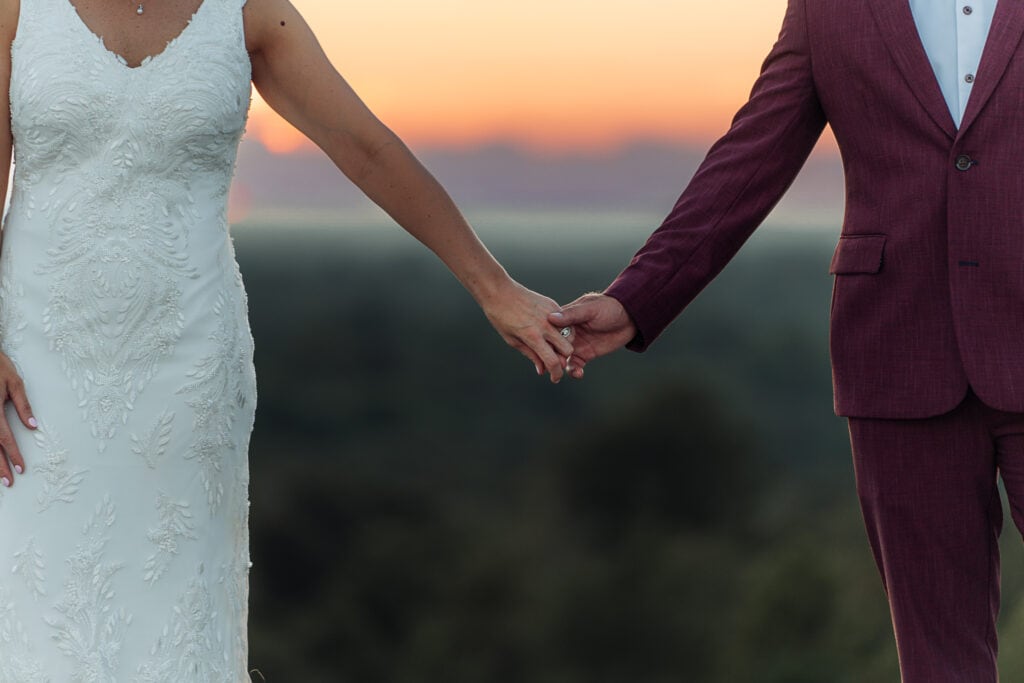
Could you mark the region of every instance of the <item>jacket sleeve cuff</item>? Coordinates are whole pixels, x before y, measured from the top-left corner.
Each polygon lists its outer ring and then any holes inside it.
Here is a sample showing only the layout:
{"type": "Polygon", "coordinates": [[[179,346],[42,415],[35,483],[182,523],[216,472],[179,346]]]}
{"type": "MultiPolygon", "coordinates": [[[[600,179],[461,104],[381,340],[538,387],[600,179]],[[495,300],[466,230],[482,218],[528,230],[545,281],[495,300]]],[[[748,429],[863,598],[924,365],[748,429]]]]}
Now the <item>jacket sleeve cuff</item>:
{"type": "Polygon", "coordinates": [[[604,294],[617,300],[624,308],[632,320],[636,329],[636,336],[625,346],[629,351],[644,352],[666,326],[654,323],[644,299],[644,293],[642,285],[620,276],[606,290],[604,294]]]}

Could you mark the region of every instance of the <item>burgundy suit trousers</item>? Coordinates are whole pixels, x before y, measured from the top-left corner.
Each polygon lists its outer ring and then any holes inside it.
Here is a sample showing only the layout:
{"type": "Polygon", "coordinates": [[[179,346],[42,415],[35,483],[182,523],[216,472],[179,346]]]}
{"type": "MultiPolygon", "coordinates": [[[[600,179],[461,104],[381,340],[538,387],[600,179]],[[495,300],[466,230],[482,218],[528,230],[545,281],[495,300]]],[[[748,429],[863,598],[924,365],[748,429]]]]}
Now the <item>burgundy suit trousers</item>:
{"type": "Polygon", "coordinates": [[[995,683],[998,679],[996,621],[1000,597],[998,537],[1002,526],[1002,507],[996,483],[998,474],[1003,480],[1016,526],[1024,533],[1024,413],[1011,413],[989,408],[971,392],[955,410],[935,418],[907,419],[850,418],[849,423],[858,492],[871,546],[883,579],[891,610],[904,683],[995,683]]]}

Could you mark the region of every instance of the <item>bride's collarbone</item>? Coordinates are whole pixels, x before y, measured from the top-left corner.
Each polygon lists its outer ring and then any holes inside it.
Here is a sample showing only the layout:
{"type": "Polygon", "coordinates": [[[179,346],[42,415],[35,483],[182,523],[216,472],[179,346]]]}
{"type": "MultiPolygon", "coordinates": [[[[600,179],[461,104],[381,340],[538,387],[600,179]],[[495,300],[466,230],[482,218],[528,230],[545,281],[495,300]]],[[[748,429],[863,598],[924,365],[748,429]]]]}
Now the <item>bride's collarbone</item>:
{"type": "Polygon", "coordinates": [[[134,66],[161,53],[168,45],[184,33],[205,0],[118,0],[112,3],[101,0],[57,0],[69,4],[83,27],[102,41],[106,49],[121,57],[127,63],[134,66]],[[141,5],[143,13],[137,12],[141,5]]]}

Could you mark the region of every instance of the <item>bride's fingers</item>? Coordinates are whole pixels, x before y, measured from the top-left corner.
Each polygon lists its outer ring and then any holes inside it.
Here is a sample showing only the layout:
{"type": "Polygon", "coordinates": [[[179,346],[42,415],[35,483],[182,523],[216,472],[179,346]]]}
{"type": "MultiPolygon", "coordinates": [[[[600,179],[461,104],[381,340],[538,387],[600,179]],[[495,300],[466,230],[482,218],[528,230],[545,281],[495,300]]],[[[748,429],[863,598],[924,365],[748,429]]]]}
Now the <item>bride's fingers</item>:
{"type": "Polygon", "coordinates": [[[13,475],[7,457],[0,457],[0,485],[7,488],[11,487],[13,484],[13,475]]]}
{"type": "Polygon", "coordinates": [[[0,482],[5,488],[13,485],[15,471],[19,474],[24,473],[24,462],[4,413],[0,412],[0,447],[5,457],[0,458],[0,482]]]}
{"type": "Polygon", "coordinates": [[[549,375],[552,382],[557,383],[561,380],[564,373],[564,361],[541,333],[532,330],[530,335],[521,337],[520,342],[528,347],[539,360],[549,375]]]}
{"type": "Polygon", "coordinates": [[[23,381],[18,376],[8,382],[9,399],[14,406],[20,419],[24,425],[30,429],[36,429],[38,425],[27,397],[23,381]]]}
{"type": "Polygon", "coordinates": [[[569,356],[573,353],[573,347],[572,343],[573,335],[572,327],[558,328],[551,327],[545,331],[543,335],[545,339],[549,344],[561,357],[565,358],[569,356]]]}

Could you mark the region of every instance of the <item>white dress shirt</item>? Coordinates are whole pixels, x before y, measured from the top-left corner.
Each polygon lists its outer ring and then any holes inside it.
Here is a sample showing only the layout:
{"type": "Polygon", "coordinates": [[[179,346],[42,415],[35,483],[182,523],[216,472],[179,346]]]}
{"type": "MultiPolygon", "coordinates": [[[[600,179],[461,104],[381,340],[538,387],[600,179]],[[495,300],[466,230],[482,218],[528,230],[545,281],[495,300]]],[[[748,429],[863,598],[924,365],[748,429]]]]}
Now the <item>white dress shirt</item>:
{"type": "Polygon", "coordinates": [[[909,0],[911,9],[919,35],[955,124],[959,127],[970,95],[994,14],[997,0],[909,0]]]}

